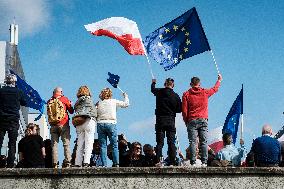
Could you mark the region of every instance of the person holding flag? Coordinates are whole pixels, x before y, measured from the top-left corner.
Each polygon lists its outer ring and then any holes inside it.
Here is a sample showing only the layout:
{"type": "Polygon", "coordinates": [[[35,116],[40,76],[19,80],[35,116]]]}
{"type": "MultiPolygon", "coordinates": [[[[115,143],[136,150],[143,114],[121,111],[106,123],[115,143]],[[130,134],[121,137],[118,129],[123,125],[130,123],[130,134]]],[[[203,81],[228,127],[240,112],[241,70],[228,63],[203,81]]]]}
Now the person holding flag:
{"type": "Polygon", "coordinates": [[[240,148],[235,147],[234,143],[233,142],[233,137],[231,133],[224,133],[222,139],[223,137],[224,148],[223,148],[217,153],[216,158],[216,159],[221,160],[225,160],[228,162],[228,166],[231,166],[236,167],[241,166],[241,160],[245,158],[246,154],[246,150],[243,139],[240,139],[240,148]]]}
{"type": "Polygon", "coordinates": [[[207,148],[208,148],[207,142],[208,122],[208,98],[218,91],[222,78],[221,74],[218,74],[218,79],[216,83],[213,88],[207,89],[201,88],[200,79],[196,77],[191,78],[191,88],[187,91],[183,93],[182,102],[182,113],[183,119],[187,127],[188,135],[190,150],[190,161],[191,165],[196,166],[196,140],[198,135],[200,144],[201,152],[201,156],[202,166],[207,167],[208,152],[207,148]]]}
{"type": "Polygon", "coordinates": [[[119,167],[118,145],[117,126],[116,128],[117,119],[116,112],[118,107],[125,108],[129,106],[129,101],[127,93],[123,93],[124,101],[120,101],[112,98],[112,92],[110,88],[104,88],[101,92],[99,96],[101,100],[96,104],[97,106],[97,125],[98,139],[100,143],[101,147],[102,166],[107,166],[107,158],[106,160],[107,152],[107,137],[109,138],[112,149],[113,163],[112,167],[119,167]]]}
{"type": "Polygon", "coordinates": [[[153,93],[156,98],[156,107],[155,111],[156,119],[155,129],[156,133],[156,143],[157,141],[156,149],[157,161],[162,162],[162,149],[164,145],[164,139],[166,133],[168,146],[169,165],[176,165],[176,154],[177,148],[175,143],[176,141],[176,132],[175,121],[176,113],[181,113],[181,100],[178,94],[173,91],[174,85],[174,80],[171,78],[166,79],[164,84],[164,88],[155,88],[156,83],[156,79],[152,80],[151,88],[151,92],[153,93]]]}

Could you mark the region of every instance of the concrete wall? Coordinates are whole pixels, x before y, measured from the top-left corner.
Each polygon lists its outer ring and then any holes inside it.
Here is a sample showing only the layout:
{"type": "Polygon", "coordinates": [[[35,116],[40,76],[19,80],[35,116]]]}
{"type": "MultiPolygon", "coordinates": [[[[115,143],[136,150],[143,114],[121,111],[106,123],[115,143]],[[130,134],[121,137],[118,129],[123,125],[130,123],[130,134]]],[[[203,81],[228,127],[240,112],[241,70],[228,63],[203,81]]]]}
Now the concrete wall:
{"type": "Polygon", "coordinates": [[[193,168],[171,167],[166,167],[164,168],[92,168],[46,169],[0,169],[0,188],[22,188],[20,189],[42,188],[46,189],[53,188],[63,189],[72,188],[84,189],[89,188],[124,188],[151,188],[188,188],[192,189],[213,188],[224,188],[228,189],[241,188],[263,188],[284,189],[284,169],[280,168],[193,168]]]}

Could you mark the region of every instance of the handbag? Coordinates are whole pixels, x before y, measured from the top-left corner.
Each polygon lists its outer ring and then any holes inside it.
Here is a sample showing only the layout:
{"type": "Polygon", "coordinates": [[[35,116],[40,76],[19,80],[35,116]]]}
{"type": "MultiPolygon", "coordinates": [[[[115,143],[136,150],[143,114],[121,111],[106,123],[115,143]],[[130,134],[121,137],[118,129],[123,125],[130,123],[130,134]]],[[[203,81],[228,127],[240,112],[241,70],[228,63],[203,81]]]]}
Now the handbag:
{"type": "Polygon", "coordinates": [[[75,127],[78,126],[83,125],[86,121],[88,117],[86,116],[75,116],[73,117],[72,118],[72,123],[75,127]]]}

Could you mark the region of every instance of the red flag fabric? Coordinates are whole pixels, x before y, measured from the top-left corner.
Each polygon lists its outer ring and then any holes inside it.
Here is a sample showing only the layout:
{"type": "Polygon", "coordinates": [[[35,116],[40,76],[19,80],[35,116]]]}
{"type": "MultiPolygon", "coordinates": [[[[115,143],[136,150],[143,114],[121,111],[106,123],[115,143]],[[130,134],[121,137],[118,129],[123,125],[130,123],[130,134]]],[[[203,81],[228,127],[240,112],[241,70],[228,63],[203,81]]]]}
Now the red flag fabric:
{"type": "Polygon", "coordinates": [[[144,46],[142,42],[141,36],[136,23],[133,21],[123,17],[111,17],[92,24],[85,25],[86,30],[97,36],[106,36],[114,39],[118,41],[130,55],[145,55],[145,51],[144,46]]]}

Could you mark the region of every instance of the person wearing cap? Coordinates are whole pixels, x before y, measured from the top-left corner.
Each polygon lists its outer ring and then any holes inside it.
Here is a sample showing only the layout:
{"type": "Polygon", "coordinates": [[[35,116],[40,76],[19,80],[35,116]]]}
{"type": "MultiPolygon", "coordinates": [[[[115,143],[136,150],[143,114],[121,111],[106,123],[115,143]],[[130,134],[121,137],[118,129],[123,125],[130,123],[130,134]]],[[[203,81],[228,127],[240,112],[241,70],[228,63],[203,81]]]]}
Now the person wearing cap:
{"type": "Polygon", "coordinates": [[[15,156],[16,150],[16,143],[18,135],[19,124],[20,114],[19,115],[20,106],[26,106],[27,102],[22,91],[17,88],[16,89],[16,85],[17,77],[13,74],[8,74],[6,77],[5,82],[6,86],[3,86],[0,90],[0,150],[2,147],[3,143],[6,132],[8,132],[8,139],[9,137],[8,148],[9,148],[7,162],[7,167],[11,168],[14,167],[15,156]]]}
{"type": "Polygon", "coordinates": [[[175,165],[176,153],[177,148],[175,144],[176,132],[175,121],[176,113],[181,113],[181,100],[178,94],[173,91],[174,85],[174,80],[171,78],[167,78],[164,83],[164,88],[155,88],[156,83],[156,79],[152,79],[151,91],[156,98],[156,107],[155,111],[156,119],[155,129],[156,133],[156,141],[157,143],[156,148],[157,162],[161,162],[163,157],[162,153],[162,149],[164,145],[164,139],[166,133],[168,148],[168,152],[170,161],[170,165],[175,165]]]}
{"type": "Polygon", "coordinates": [[[220,86],[222,79],[221,74],[218,74],[218,79],[213,88],[207,89],[201,88],[200,79],[197,77],[191,77],[190,89],[183,93],[182,102],[182,113],[183,119],[187,127],[190,151],[190,161],[191,165],[196,166],[196,141],[197,136],[199,137],[201,156],[202,166],[205,167],[207,166],[208,152],[207,136],[208,128],[208,98],[217,92],[220,86]]]}

